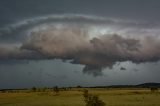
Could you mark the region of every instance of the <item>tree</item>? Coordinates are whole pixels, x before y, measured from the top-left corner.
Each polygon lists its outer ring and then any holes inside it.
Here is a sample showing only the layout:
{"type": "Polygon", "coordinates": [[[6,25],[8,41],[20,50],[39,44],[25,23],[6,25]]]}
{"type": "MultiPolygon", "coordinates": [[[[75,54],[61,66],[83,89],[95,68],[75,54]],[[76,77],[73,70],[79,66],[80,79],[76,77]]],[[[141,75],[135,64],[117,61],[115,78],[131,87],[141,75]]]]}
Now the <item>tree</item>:
{"type": "Polygon", "coordinates": [[[82,88],[82,86],[78,85],[77,88],[82,88]]]}

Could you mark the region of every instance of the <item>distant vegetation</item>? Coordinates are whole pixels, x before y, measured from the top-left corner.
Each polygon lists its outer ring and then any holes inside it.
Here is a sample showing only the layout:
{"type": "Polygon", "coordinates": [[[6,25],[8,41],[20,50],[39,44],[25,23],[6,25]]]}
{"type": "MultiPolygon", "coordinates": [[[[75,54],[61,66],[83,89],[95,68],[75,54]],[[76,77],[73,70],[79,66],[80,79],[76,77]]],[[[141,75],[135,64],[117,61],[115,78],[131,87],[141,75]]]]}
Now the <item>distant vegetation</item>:
{"type": "Polygon", "coordinates": [[[62,87],[60,88],[57,86],[51,88],[45,87],[43,88],[33,87],[29,89],[1,89],[0,92],[0,106],[52,106],[50,105],[57,106],[107,106],[156,106],[160,106],[160,101],[159,83],[143,83],[145,84],[133,85],[121,85],[94,87],[84,87],[77,85],[79,86],[73,87],[62,87]]]}
{"type": "MultiPolygon", "coordinates": [[[[65,91],[71,90],[73,88],[152,88],[152,91],[154,88],[154,91],[156,87],[158,91],[158,88],[160,88],[160,83],[142,83],[144,84],[132,85],[118,85],[104,86],[99,86],[87,87],[83,87],[79,85],[75,87],[64,87],[58,88],[58,86],[52,87],[54,88],[50,88],[46,87],[42,88],[35,87],[35,86],[30,89],[27,90],[29,91],[30,90],[31,91],[40,92],[44,91],[42,92],[53,90],[54,92],[65,91]]],[[[24,90],[26,91],[26,89],[0,89],[0,92],[10,92],[18,90],[16,91],[18,92],[24,90]]]]}
{"type": "Polygon", "coordinates": [[[152,87],[150,88],[152,92],[158,92],[158,88],[156,87],[152,87]]]}
{"type": "Polygon", "coordinates": [[[160,93],[157,89],[159,88],[154,89],[152,88],[86,88],[80,87],[82,88],[77,87],[71,88],[72,87],[62,88],[56,87],[50,88],[44,87],[46,88],[40,88],[32,87],[32,89],[11,90],[1,90],[0,95],[0,106],[105,106],[106,103],[106,106],[160,106],[160,93]]]}

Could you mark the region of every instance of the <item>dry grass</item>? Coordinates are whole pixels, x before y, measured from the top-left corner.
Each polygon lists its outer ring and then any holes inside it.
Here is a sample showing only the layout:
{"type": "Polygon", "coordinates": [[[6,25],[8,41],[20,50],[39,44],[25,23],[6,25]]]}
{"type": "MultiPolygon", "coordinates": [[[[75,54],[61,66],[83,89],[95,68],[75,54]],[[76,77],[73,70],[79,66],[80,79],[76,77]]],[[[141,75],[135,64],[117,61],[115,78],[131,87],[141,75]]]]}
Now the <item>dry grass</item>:
{"type": "MultiPolygon", "coordinates": [[[[18,93],[0,93],[0,106],[85,106],[84,99],[82,95],[82,89],[73,89],[69,91],[60,91],[59,94],[55,94],[55,93],[50,91],[44,92],[28,92],[22,91],[18,93]]],[[[154,93],[147,89],[89,89],[89,92],[92,94],[98,95],[102,101],[103,100],[107,105],[105,106],[160,106],[160,93],[158,92],[154,92],[154,93]]]]}

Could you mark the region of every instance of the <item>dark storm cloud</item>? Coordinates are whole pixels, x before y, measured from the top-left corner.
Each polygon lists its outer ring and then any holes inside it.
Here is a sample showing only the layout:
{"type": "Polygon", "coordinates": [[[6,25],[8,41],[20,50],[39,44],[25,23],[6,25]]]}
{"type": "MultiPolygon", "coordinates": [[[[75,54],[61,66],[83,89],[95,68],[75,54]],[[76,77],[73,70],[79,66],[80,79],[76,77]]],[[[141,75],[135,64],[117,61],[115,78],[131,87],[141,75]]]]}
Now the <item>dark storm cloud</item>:
{"type": "Polygon", "coordinates": [[[121,26],[121,27],[125,26],[125,27],[129,26],[141,28],[146,27],[146,26],[151,29],[158,27],[159,27],[159,25],[155,23],[143,22],[134,22],[130,21],[111,18],[102,17],[94,16],[90,16],[79,14],[64,14],[62,15],[52,15],[44,16],[23,20],[16,23],[9,25],[4,26],[6,27],[1,27],[0,30],[0,42],[11,42],[11,43],[24,41],[26,39],[26,35],[28,30],[32,30],[32,28],[39,26],[46,25],[50,26],[49,25],[53,27],[53,24],[57,23],[64,23],[62,24],[69,23],[67,24],[72,23],[72,25],[76,24],[75,26],[79,25],[79,26],[83,27],[88,24],[91,25],[101,25],[121,26]]]}
{"type": "Polygon", "coordinates": [[[105,68],[112,68],[115,63],[126,61],[131,61],[135,63],[150,62],[154,62],[160,60],[160,37],[157,35],[159,26],[154,29],[145,28],[145,25],[141,25],[141,23],[125,21],[123,20],[114,20],[116,19],[109,20],[102,17],[98,17],[82,15],[55,15],[53,16],[48,16],[40,17],[22,21],[16,24],[10,25],[13,27],[7,27],[7,30],[1,29],[1,33],[0,38],[4,38],[6,39],[2,39],[0,47],[0,60],[19,59],[26,59],[30,60],[45,59],[55,59],[70,60],[74,64],[79,64],[84,65],[83,72],[89,74],[91,73],[95,76],[102,75],[101,71],[105,68]],[[7,38],[12,38],[11,40],[19,41],[18,43],[10,42],[7,38]],[[24,35],[23,39],[18,39],[24,35]],[[108,30],[111,30],[112,33],[109,33],[108,30]],[[134,28],[136,24],[138,28],[134,28]],[[16,36],[16,38],[13,37],[16,36]]]}
{"type": "Polygon", "coordinates": [[[121,67],[120,70],[126,70],[126,68],[125,67],[121,67]]]}
{"type": "Polygon", "coordinates": [[[66,60],[71,58],[72,62],[71,63],[77,64],[81,64],[85,65],[84,71],[90,70],[92,69],[101,70],[106,67],[111,68],[116,62],[127,61],[131,61],[136,63],[152,61],[157,61],[160,59],[159,55],[160,51],[159,49],[160,47],[160,43],[159,38],[148,37],[136,38],[128,38],[122,37],[119,35],[104,35],[90,39],[86,37],[88,37],[85,32],[82,31],[78,29],[74,29],[74,28],[71,30],[67,28],[67,29],[59,30],[54,31],[54,30],[43,32],[38,33],[34,35],[24,44],[23,43],[22,49],[27,50],[34,51],[39,53],[47,58],[57,58],[66,60]],[[148,42],[152,42],[149,45],[148,42]]]}
{"type": "Polygon", "coordinates": [[[39,17],[31,19],[27,19],[11,25],[5,26],[7,27],[0,28],[0,41],[3,42],[17,42],[24,41],[26,36],[23,34],[28,30],[37,26],[44,25],[44,24],[59,23],[72,23],[72,24],[76,23],[76,25],[80,25],[85,23],[92,24],[111,24],[115,23],[115,20],[102,18],[103,17],[90,16],[75,14],[65,14],[61,15],[52,15],[39,17]]]}
{"type": "Polygon", "coordinates": [[[0,28],[0,41],[3,42],[17,42],[24,41],[26,37],[27,36],[23,33],[27,33],[28,30],[32,30],[32,28],[39,26],[46,25],[50,26],[49,25],[53,27],[53,24],[58,23],[56,24],[61,23],[65,24],[66,23],[74,25],[74,24],[84,27],[84,23],[86,26],[87,24],[92,25],[113,25],[120,26],[118,25],[125,26],[125,27],[128,26],[143,28],[145,26],[149,27],[150,28],[152,28],[159,25],[155,24],[150,27],[151,24],[152,23],[141,23],[129,21],[125,21],[118,19],[109,18],[94,16],[90,16],[79,14],[65,14],[61,15],[51,15],[38,17],[24,20],[18,22],[10,25],[6,25],[5,27],[0,28]]]}
{"type": "Polygon", "coordinates": [[[8,47],[3,48],[5,47],[0,47],[0,52],[1,50],[0,55],[0,59],[3,60],[18,59],[37,59],[41,58],[41,60],[43,56],[42,56],[38,53],[33,51],[21,49],[20,47],[14,47],[10,45],[11,48],[6,48],[8,47]]]}
{"type": "Polygon", "coordinates": [[[93,66],[94,65],[90,66],[88,65],[84,67],[83,72],[83,73],[88,74],[90,74],[94,76],[94,77],[101,76],[103,75],[102,70],[102,68],[101,67],[93,66]]]}

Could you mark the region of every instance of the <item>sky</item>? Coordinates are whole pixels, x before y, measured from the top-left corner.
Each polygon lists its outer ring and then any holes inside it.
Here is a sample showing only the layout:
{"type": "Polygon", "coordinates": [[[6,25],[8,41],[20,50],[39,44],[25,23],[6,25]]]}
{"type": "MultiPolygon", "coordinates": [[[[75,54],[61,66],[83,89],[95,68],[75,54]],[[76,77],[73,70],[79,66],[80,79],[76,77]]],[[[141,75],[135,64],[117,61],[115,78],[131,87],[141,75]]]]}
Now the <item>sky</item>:
{"type": "Polygon", "coordinates": [[[65,87],[82,85],[80,86],[98,86],[113,85],[138,84],[148,82],[160,82],[160,74],[159,70],[160,66],[160,22],[160,0],[81,0],[6,0],[0,0],[0,77],[0,89],[9,88],[30,88],[34,86],[41,87],[49,87],[58,86],[65,87]]]}

